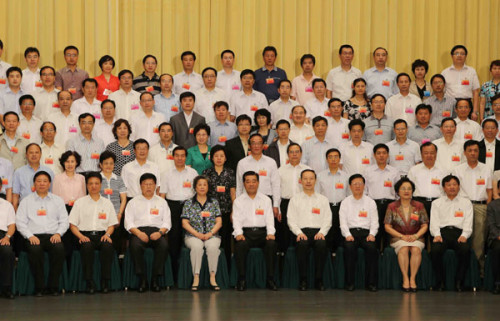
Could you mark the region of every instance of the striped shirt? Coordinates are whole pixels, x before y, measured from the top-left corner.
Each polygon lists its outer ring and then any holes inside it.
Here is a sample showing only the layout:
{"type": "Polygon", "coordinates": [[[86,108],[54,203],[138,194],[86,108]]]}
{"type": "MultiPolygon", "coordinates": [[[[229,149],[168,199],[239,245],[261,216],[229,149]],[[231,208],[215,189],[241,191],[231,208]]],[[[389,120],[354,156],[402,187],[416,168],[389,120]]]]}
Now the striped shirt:
{"type": "Polygon", "coordinates": [[[105,149],[103,141],[99,138],[92,136],[89,142],[81,133],[78,136],[72,139],[68,143],[68,150],[76,151],[80,154],[82,158],[80,166],[76,169],[78,173],[92,171],[99,171],[99,156],[105,149]]]}
{"type": "Polygon", "coordinates": [[[116,214],[120,213],[119,212],[121,203],[120,194],[125,193],[126,195],[126,187],[121,177],[113,173],[109,181],[101,171],[102,180],[102,184],[100,194],[105,198],[111,201],[114,207],[116,214]]]}
{"type": "Polygon", "coordinates": [[[129,141],[129,144],[125,147],[120,146],[117,141],[115,141],[106,146],[106,150],[112,152],[116,157],[115,165],[113,173],[121,177],[121,173],[123,166],[132,161],[135,160],[135,153],[133,147],[133,141],[129,141]]]}
{"type": "Polygon", "coordinates": [[[142,93],[147,91],[154,95],[158,94],[161,92],[159,76],[155,73],[153,77],[151,79],[143,72],[142,74],[138,76],[133,79],[133,90],[142,93]]]}

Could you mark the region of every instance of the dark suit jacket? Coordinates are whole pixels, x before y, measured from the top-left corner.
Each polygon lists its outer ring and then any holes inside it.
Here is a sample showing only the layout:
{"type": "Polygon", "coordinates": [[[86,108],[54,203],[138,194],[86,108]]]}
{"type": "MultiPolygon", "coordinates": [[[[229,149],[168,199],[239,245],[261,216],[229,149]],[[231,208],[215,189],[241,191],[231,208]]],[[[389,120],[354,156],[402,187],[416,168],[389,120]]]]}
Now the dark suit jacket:
{"type": "Polygon", "coordinates": [[[488,236],[488,243],[491,243],[495,239],[497,239],[500,235],[500,199],[498,199],[490,202],[487,207],[487,215],[486,222],[489,233],[488,236]]]}
{"type": "MultiPolygon", "coordinates": [[[[500,170],[500,141],[497,139],[495,139],[495,153],[494,158],[495,156],[494,163],[494,171],[499,170],[500,170]]],[[[486,161],[486,150],[485,141],[484,139],[479,142],[479,161],[483,163],[487,162],[486,161]]]]}
{"type": "Polygon", "coordinates": [[[174,143],[178,145],[182,146],[187,149],[196,145],[196,141],[193,133],[190,133],[190,128],[194,129],[197,125],[201,124],[205,124],[205,118],[199,114],[193,111],[193,115],[190,124],[188,125],[184,116],[184,113],[182,112],[170,118],[170,122],[172,125],[174,134],[173,139],[174,143]]]}
{"type": "Polygon", "coordinates": [[[243,146],[241,142],[240,136],[239,135],[227,141],[225,145],[225,149],[227,157],[227,161],[226,165],[230,168],[236,171],[237,165],[240,160],[247,156],[245,153],[243,146]]]}
{"type": "MultiPolygon", "coordinates": [[[[263,152],[266,156],[270,157],[275,160],[276,163],[278,168],[281,166],[280,161],[279,148],[277,144],[279,139],[270,144],[268,148],[263,152]]],[[[294,143],[293,141],[289,140],[290,143],[294,143]]]]}

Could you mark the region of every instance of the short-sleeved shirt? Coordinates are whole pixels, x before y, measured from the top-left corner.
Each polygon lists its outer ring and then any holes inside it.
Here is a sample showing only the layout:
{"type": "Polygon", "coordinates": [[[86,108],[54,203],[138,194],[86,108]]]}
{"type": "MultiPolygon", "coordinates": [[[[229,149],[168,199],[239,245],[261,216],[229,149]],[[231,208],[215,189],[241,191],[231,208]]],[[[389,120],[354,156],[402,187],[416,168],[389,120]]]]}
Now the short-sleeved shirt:
{"type": "Polygon", "coordinates": [[[193,93],[199,89],[203,87],[203,80],[201,75],[193,71],[192,73],[188,74],[184,71],[183,71],[173,76],[174,82],[174,86],[173,91],[177,96],[185,92],[189,91],[193,93]]]}
{"type": "Polygon", "coordinates": [[[439,100],[434,94],[424,102],[432,107],[432,114],[431,118],[430,123],[435,125],[439,128],[441,124],[442,119],[450,117],[455,118],[457,117],[455,107],[456,102],[455,98],[445,93],[443,99],[439,100]]]}
{"type": "MultiPolygon", "coordinates": [[[[182,209],[181,219],[187,219],[192,227],[198,232],[205,234],[210,232],[216,223],[216,218],[221,216],[219,205],[217,200],[213,198],[207,198],[205,204],[201,205],[196,198],[196,195],[189,199],[184,203],[183,211],[182,209]]],[[[193,235],[186,231],[186,236],[193,236],[193,235]]],[[[215,237],[219,237],[219,235],[214,235],[215,237]]]]}
{"type": "Polygon", "coordinates": [[[117,141],[115,141],[106,146],[106,150],[112,152],[116,157],[115,165],[113,173],[121,177],[121,172],[124,165],[135,160],[135,153],[133,147],[133,141],[129,141],[129,144],[125,147],[120,146],[117,141]]]}
{"type": "Polygon", "coordinates": [[[387,99],[399,92],[399,90],[396,84],[396,79],[397,75],[396,71],[386,66],[384,70],[380,71],[375,67],[372,67],[364,72],[363,77],[367,81],[367,86],[366,90],[368,97],[372,97],[374,94],[379,93],[383,95],[387,99]]]}
{"type": "Polygon", "coordinates": [[[441,74],[445,77],[446,81],[446,92],[450,95],[455,98],[473,98],[473,91],[480,88],[479,80],[475,69],[471,67],[464,64],[463,69],[457,70],[453,65],[443,70],[441,74]]]}
{"type": "Polygon", "coordinates": [[[313,92],[312,85],[314,79],[321,78],[313,74],[310,80],[305,79],[304,75],[302,74],[293,79],[292,81],[291,96],[295,97],[299,104],[303,105],[309,100],[315,97],[313,92]]]}
{"type": "MultiPolygon", "coordinates": [[[[413,235],[418,232],[423,224],[429,224],[429,219],[423,204],[417,201],[412,200],[410,203],[410,211],[408,216],[405,215],[400,200],[398,200],[389,204],[387,210],[386,215],[384,220],[384,224],[391,225],[392,228],[403,235],[413,235]]],[[[394,243],[401,238],[392,237],[390,242],[394,243]]],[[[424,235],[422,235],[419,241],[424,242],[424,235]]]]}
{"type": "Polygon", "coordinates": [[[134,90],[141,93],[145,92],[149,92],[154,95],[158,94],[161,90],[160,85],[160,81],[159,76],[155,73],[152,78],[150,78],[143,73],[139,75],[133,79],[133,90],[134,90]]]}
{"type": "Polygon", "coordinates": [[[86,71],[79,68],[75,68],[75,71],[71,71],[71,68],[65,67],[56,72],[55,86],[63,89],[61,90],[66,90],[72,93],[73,100],[79,99],[79,98],[83,97],[82,86],[82,81],[90,77],[86,71]]]}
{"type": "Polygon", "coordinates": [[[179,100],[178,96],[173,93],[168,98],[163,95],[163,93],[160,93],[154,96],[155,103],[154,110],[155,112],[163,114],[166,122],[169,122],[171,117],[176,115],[182,111],[179,100]]]}
{"type": "Polygon", "coordinates": [[[355,119],[359,119],[363,120],[367,118],[371,115],[371,105],[369,101],[365,105],[361,106],[355,104],[350,100],[346,100],[343,105],[343,110],[344,114],[347,114],[348,119],[351,120],[355,119]]]}
{"type": "Polygon", "coordinates": [[[110,75],[110,78],[108,82],[105,77],[102,73],[101,75],[94,78],[97,82],[98,83],[97,92],[97,100],[102,101],[103,101],[108,98],[111,93],[117,91],[120,87],[120,83],[119,78],[113,75],[110,75]]]}
{"type": "Polygon", "coordinates": [[[230,214],[232,207],[231,193],[230,192],[231,188],[236,188],[235,171],[225,166],[220,174],[218,174],[214,167],[206,169],[203,173],[203,175],[207,176],[209,180],[209,195],[217,199],[219,203],[220,209],[223,214],[230,214]]]}
{"type": "Polygon", "coordinates": [[[282,69],[275,66],[270,72],[264,65],[262,68],[255,70],[255,78],[254,89],[258,91],[263,93],[266,97],[269,105],[275,100],[279,98],[278,87],[281,80],[287,79],[286,72],[282,69]]]}
{"type": "Polygon", "coordinates": [[[119,212],[121,201],[119,194],[126,193],[126,187],[121,177],[113,173],[109,181],[106,176],[101,172],[102,180],[101,190],[100,193],[102,197],[106,198],[111,201],[117,215],[119,212]]]}
{"type": "Polygon", "coordinates": [[[332,91],[332,98],[338,98],[344,101],[348,100],[352,95],[352,85],[354,80],[361,77],[362,75],[360,70],[352,66],[348,71],[343,70],[341,66],[338,66],[329,71],[326,81],[328,90],[332,91]]]}
{"type": "Polygon", "coordinates": [[[1,90],[0,93],[0,115],[2,115],[10,111],[16,112],[19,116],[20,113],[19,98],[25,94],[21,88],[17,93],[13,92],[9,86],[6,86],[5,89],[1,90]]]}
{"type": "Polygon", "coordinates": [[[480,93],[480,97],[485,98],[485,104],[484,117],[492,116],[493,112],[491,98],[492,97],[499,93],[500,93],[500,82],[496,85],[493,80],[490,80],[482,85],[481,88],[480,93]]]}

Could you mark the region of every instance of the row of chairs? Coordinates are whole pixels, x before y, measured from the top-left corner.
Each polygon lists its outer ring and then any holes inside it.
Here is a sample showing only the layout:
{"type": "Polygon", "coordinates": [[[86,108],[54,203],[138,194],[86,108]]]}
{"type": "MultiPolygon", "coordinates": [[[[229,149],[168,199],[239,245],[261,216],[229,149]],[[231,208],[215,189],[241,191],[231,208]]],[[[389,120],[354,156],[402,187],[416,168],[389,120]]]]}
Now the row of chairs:
{"type": "MultiPolygon", "coordinates": [[[[384,250],[379,260],[379,281],[378,288],[383,289],[400,289],[402,278],[396,255],[393,249],[389,247],[384,250]]],[[[133,263],[128,251],[123,259],[122,270],[116,255],[112,265],[112,274],[110,290],[137,289],[139,281],[135,274],[133,263]]],[[[60,290],[67,292],[81,292],[85,291],[86,284],[82,270],[81,259],[79,251],[74,251],[71,260],[70,271],[66,267],[66,261],[60,280],[60,290]]],[[[265,288],[266,282],[266,270],[264,256],[262,250],[256,247],[250,250],[247,262],[247,288],[265,288]]],[[[21,295],[29,295],[34,293],[34,279],[31,273],[26,252],[21,252],[14,274],[13,293],[21,295]]],[[[278,272],[280,267],[276,266],[275,281],[280,288],[298,288],[299,282],[298,266],[295,253],[295,248],[290,247],[285,255],[282,276],[278,272]]],[[[338,289],[344,288],[345,273],[344,268],[343,247],[337,249],[336,260],[327,259],[323,279],[325,288],[338,289]]],[[[233,288],[237,282],[237,272],[234,260],[229,272],[223,250],[221,249],[216,278],[218,285],[223,289],[233,288]]],[[[417,275],[417,285],[420,290],[429,290],[435,283],[430,257],[427,252],[423,250],[421,267],[417,275]]],[[[178,288],[183,289],[190,289],[193,279],[189,252],[188,248],[183,248],[181,253],[178,280],[178,288]]],[[[444,260],[446,276],[445,285],[447,290],[453,290],[457,259],[452,250],[448,250],[444,256],[444,260]]],[[[481,286],[477,259],[471,250],[470,258],[471,262],[465,281],[465,287],[475,290],[481,286]]],[[[356,268],[355,287],[362,290],[365,286],[365,271],[364,250],[360,248],[358,252],[358,260],[356,268]]],[[[165,265],[165,274],[159,281],[161,287],[168,288],[174,286],[174,281],[170,258],[168,255],[165,265]]],[[[489,290],[493,289],[494,283],[490,257],[487,256],[484,283],[484,289],[489,290]]],[[[200,288],[208,288],[209,282],[208,263],[205,255],[200,274],[200,288]]],[[[151,281],[151,274],[153,258],[153,249],[146,249],[145,260],[148,282],[151,281]]],[[[99,252],[95,252],[94,281],[100,291],[100,271],[99,252]]],[[[311,288],[314,284],[314,262],[312,249],[310,255],[308,274],[308,283],[311,288]]],[[[45,253],[45,277],[48,278],[48,254],[45,253]]]]}

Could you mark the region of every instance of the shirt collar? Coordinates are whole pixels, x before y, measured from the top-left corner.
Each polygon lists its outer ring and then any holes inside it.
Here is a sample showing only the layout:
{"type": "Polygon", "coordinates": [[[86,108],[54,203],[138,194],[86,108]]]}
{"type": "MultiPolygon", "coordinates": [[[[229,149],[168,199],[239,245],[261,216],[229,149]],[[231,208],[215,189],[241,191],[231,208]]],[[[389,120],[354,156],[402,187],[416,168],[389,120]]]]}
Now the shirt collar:
{"type": "MultiPolygon", "coordinates": [[[[115,179],[113,180],[117,180],[118,179],[116,174],[114,173],[112,173],[110,180],[115,179]]],[[[101,176],[102,178],[107,180],[107,178],[101,171],[101,176]]]]}
{"type": "MultiPolygon", "coordinates": [[[[264,65],[261,69],[263,71],[267,71],[267,69],[264,65]]],[[[278,69],[275,65],[272,71],[278,71],[278,69]]]]}

